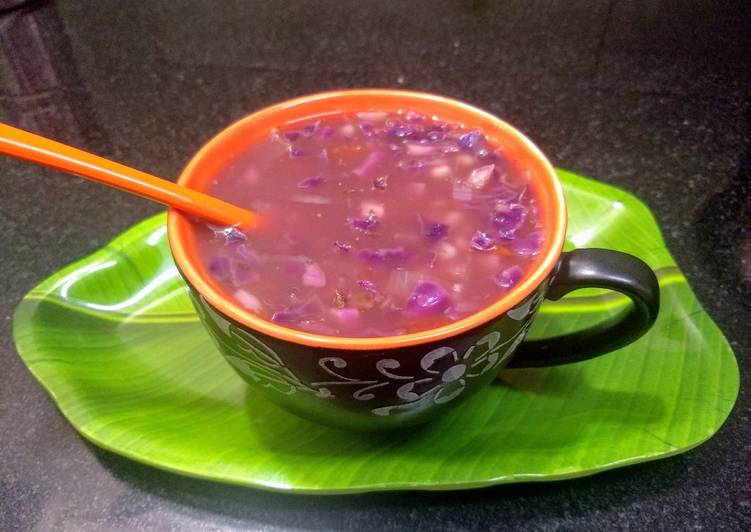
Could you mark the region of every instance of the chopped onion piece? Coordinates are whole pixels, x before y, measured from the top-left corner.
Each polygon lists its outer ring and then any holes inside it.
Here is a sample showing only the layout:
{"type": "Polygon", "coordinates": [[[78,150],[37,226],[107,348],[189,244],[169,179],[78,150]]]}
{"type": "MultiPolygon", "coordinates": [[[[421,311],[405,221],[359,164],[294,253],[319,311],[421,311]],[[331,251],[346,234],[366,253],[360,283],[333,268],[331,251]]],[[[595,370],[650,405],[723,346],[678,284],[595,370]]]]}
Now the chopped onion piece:
{"type": "Polygon", "coordinates": [[[488,182],[492,176],[495,168],[495,164],[491,164],[482,166],[473,170],[468,180],[470,186],[475,189],[480,189],[484,187],[488,182]]]}
{"type": "Polygon", "coordinates": [[[450,177],[452,173],[452,170],[450,166],[443,164],[445,165],[436,166],[430,170],[430,175],[435,178],[440,179],[450,177]]]}
{"type": "Polygon", "coordinates": [[[421,122],[425,120],[425,116],[417,113],[413,111],[408,111],[405,115],[405,119],[409,122],[421,122]]]}
{"type": "Polygon", "coordinates": [[[298,194],[289,196],[290,200],[301,203],[309,204],[322,205],[326,205],[332,203],[331,198],[319,195],[307,194],[298,194]]]}
{"type": "Polygon", "coordinates": [[[422,182],[410,182],[405,185],[405,189],[410,195],[417,196],[421,196],[425,194],[427,187],[426,183],[422,182]]]}
{"type": "Polygon", "coordinates": [[[390,274],[384,292],[390,296],[400,299],[406,299],[410,294],[414,287],[421,281],[423,277],[420,273],[402,268],[394,268],[390,274]]]}
{"type": "Polygon", "coordinates": [[[331,309],[331,311],[337,319],[343,326],[350,327],[356,326],[358,324],[360,317],[360,313],[357,308],[349,307],[345,307],[343,308],[331,309]]]}
{"type": "Polygon", "coordinates": [[[383,204],[381,203],[369,200],[365,200],[361,202],[361,212],[362,216],[366,217],[375,216],[379,217],[383,217],[385,212],[383,204]]]}
{"type": "Polygon", "coordinates": [[[400,168],[407,170],[413,171],[417,171],[422,169],[426,166],[426,162],[422,160],[410,159],[405,161],[401,161],[396,165],[400,168]]]}
{"type": "Polygon", "coordinates": [[[249,185],[254,186],[259,184],[261,176],[258,170],[255,166],[249,166],[245,171],[243,177],[243,182],[249,185]]]}
{"type": "Polygon", "coordinates": [[[462,183],[455,182],[452,187],[452,197],[457,200],[462,201],[468,201],[472,200],[473,194],[472,189],[468,186],[462,183]]]}
{"type": "Polygon", "coordinates": [[[302,281],[305,286],[320,288],[326,285],[326,276],[322,269],[315,263],[305,265],[305,270],[302,276],[302,281]]]}
{"type": "Polygon", "coordinates": [[[423,156],[430,155],[436,152],[436,148],[434,146],[427,144],[421,144],[412,142],[406,144],[406,152],[410,155],[419,156],[423,156]]]}
{"type": "Polygon", "coordinates": [[[465,214],[458,210],[455,210],[448,213],[444,216],[444,220],[447,224],[451,225],[455,225],[461,222],[465,218],[465,214]]]}
{"type": "Polygon", "coordinates": [[[446,260],[450,260],[456,256],[458,252],[457,248],[453,245],[444,241],[440,243],[438,249],[438,253],[441,258],[446,260]]]}
{"type": "Polygon", "coordinates": [[[345,124],[339,128],[339,132],[343,137],[350,138],[355,136],[356,132],[356,128],[354,125],[350,124],[345,124]]]}
{"type": "Polygon", "coordinates": [[[383,163],[387,156],[382,152],[378,151],[370,152],[359,166],[352,170],[353,173],[362,177],[374,171],[383,163]]]}
{"type": "Polygon", "coordinates": [[[246,308],[255,312],[260,313],[263,307],[260,301],[256,296],[245,290],[241,289],[234,292],[234,298],[242,305],[246,308]]]}
{"type": "Polygon", "coordinates": [[[383,121],[388,116],[388,112],[360,112],[355,115],[362,120],[373,122],[379,122],[383,121]]]}
{"type": "Polygon", "coordinates": [[[300,138],[300,132],[294,131],[288,131],[290,132],[285,132],[283,135],[286,139],[293,142],[300,138]]]}

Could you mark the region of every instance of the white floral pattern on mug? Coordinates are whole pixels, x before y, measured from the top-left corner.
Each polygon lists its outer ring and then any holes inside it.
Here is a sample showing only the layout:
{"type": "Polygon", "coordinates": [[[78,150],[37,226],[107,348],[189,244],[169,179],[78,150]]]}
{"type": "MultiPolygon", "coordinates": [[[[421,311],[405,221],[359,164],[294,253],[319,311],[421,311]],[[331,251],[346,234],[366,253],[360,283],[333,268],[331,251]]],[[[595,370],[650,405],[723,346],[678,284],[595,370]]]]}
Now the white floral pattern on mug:
{"type": "MultiPolygon", "coordinates": [[[[308,393],[317,397],[331,399],[347,395],[358,401],[379,403],[370,411],[375,415],[386,416],[399,412],[416,412],[429,405],[448,403],[462,394],[468,382],[497,369],[510,357],[526,335],[531,319],[513,336],[503,341],[499,331],[491,331],[460,354],[454,348],[446,346],[435,348],[421,357],[418,374],[405,374],[397,360],[389,358],[380,359],[374,364],[378,377],[366,380],[346,376],[347,361],[340,357],[326,356],[318,359],[318,367],[331,378],[307,384],[291,371],[274,351],[259,339],[224,318],[204,302],[206,311],[199,310],[203,318],[213,323],[213,331],[225,340],[224,348],[233,352],[225,355],[230,364],[239,372],[261,387],[268,388],[282,394],[308,393]]],[[[542,298],[533,297],[516,308],[514,319],[521,321],[531,316],[542,298]]]]}

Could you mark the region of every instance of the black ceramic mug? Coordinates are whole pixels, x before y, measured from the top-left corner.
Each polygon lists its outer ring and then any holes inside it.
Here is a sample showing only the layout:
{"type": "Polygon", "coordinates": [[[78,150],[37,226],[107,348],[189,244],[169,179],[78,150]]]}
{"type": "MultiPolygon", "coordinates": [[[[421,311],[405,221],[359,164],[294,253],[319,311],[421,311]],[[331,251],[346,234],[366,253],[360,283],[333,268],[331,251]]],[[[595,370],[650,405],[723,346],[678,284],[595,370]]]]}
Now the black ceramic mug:
{"type": "Polygon", "coordinates": [[[520,282],[498,300],[470,316],[441,327],[400,336],[371,338],[329,337],[286,328],[253,314],[222,293],[196,258],[196,247],[189,220],[180,211],[170,210],[168,224],[169,242],[177,265],[187,283],[200,318],[226,359],[247,383],[279,405],[299,415],[331,425],[368,430],[388,429],[426,422],[492,381],[503,367],[531,367],[579,361],[618,349],[643,335],[655,321],[659,307],[659,288],[653,271],[639,258],[612,250],[583,249],[562,253],[566,224],[566,209],[562,188],[550,163],[535,145],[513,127],[494,116],[466,104],[436,95],[392,90],[350,90],[306,96],[271,106],[236,122],[215,137],[197,153],[180,177],[179,183],[201,191],[234,153],[264,137],[274,128],[298,119],[334,112],[393,111],[406,108],[482,131],[491,143],[529,171],[546,237],[540,254],[520,282]],[[607,288],[627,295],[634,302],[627,312],[586,330],[543,340],[523,341],[543,298],[557,299],[574,290],[587,287],[607,288]]]}

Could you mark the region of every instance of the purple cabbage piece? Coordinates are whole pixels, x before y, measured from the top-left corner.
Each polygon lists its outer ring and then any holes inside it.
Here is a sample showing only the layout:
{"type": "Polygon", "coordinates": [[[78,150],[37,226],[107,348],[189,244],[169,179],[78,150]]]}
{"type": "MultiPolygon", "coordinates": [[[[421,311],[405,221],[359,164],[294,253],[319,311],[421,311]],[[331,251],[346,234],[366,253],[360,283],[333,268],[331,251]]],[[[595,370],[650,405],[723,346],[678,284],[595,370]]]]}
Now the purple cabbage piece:
{"type": "Polygon", "coordinates": [[[306,156],[306,152],[300,149],[292,147],[290,147],[289,150],[289,156],[292,158],[298,158],[306,156]]]}
{"type": "Polygon", "coordinates": [[[211,227],[215,235],[224,239],[224,244],[227,245],[235,244],[246,240],[246,235],[240,230],[237,227],[232,226],[223,228],[211,227]]]}
{"type": "Polygon", "coordinates": [[[223,281],[229,278],[230,274],[230,261],[227,257],[221,256],[217,256],[212,259],[209,263],[208,268],[209,273],[216,279],[220,281],[223,281]]]}
{"type": "Polygon", "coordinates": [[[286,139],[292,142],[296,141],[300,137],[300,133],[296,131],[291,131],[289,132],[285,132],[283,135],[286,139]]]}
{"type": "Polygon", "coordinates": [[[478,146],[480,142],[482,137],[479,131],[473,131],[463,134],[459,137],[458,142],[459,146],[465,149],[469,150],[473,149],[478,146]]]}
{"type": "Polygon", "coordinates": [[[358,280],[357,283],[360,287],[367,291],[371,293],[376,294],[378,293],[378,290],[375,284],[368,280],[358,280]]]}
{"type": "Polygon", "coordinates": [[[355,229],[359,231],[366,232],[373,232],[379,229],[381,224],[377,217],[372,214],[365,218],[350,218],[349,221],[350,225],[355,229]]]}
{"type": "Polygon", "coordinates": [[[276,312],[272,315],[271,321],[276,323],[285,324],[296,324],[303,320],[310,320],[321,316],[325,310],[318,297],[314,296],[304,302],[296,301],[283,309],[276,312]]]}
{"type": "Polygon", "coordinates": [[[399,138],[406,138],[412,136],[414,133],[413,129],[403,124],[396,122],[388,128],[387,133],[392,136],[399,138]]]}
{"type": "Polygon", "coordinates": [[[303,319],[311,319],[320,316],[325,310],[318,296],[313,296],[307,301],[292,307],[299,316],[303,319]]]}
{"type": "Polygon", "coordinates": [[[436,283],[425,281],[420,281],[410,296],[407,302],[407,309],[413,313],[425,315],[441,313],[449,307],[451,302],[447,293],[436,283]]]}
{"type": "Polygon", "coordinates": [[[340,251],[344,252],[348,252],[352,249],[352,245],[348,243],[339,241],[337,240],[338,241],[334,241],[334,246],[340,251]]]}
{"type": "Polygon", "coordinates": [[[318,175],[314,175],[300,181],[297,186],[300,188],[311,188],[320,186],[324,184],[326,180],[323,176],[318,175]]]}
{"type": "Polygon", "coordinates": [[[516,285],[520,281],[523,276],[523,270],[519,266],[515,265],[501,271],[495,276],[494,281],[499,287],[508,289],[516,285]]]}
{"type": "Polygon", "coordinates": [[[260,260],[257,254],[251,248],[247,243],[241,243],[235,247],[235,251],[238,257],[239,257],[244,261],[247,266],[256,267],[260,264],[260,260]]]}
{"type": "Polygon", "coordinates": [[[315,123],[305,125],[303,128],[303,134],[306,136],[311,136],[317,129],[320,123],[320,121],[313,122],[315,123]]]}
{"type": "Polygon", "coordinates": [[[408,255],[404,248],[398,247],[400,248],[382,248],[377,250],[365,249],[361,250],[358,255],[362,260],[372,265],[382,264],[388,262],[402,262],[408,258],[408,255]]]}
{"type": "Polygon", "coordinates": [[[426,238],[431,241],[436,242],[447,237],[448,236],[449,226],[443,223],[432,223],[428,225],[427,230],[425,234],[426,238]]]}
{"type": "Polygon", "coordinates": [[[335,132],[334,128],[330,126],[325,126],[320,129],[320,130],[319,134],[322,139],[328,139],[334,136],[335,132]]]}
{"type": "Polygon", "coordinates": [[[502,185],[494,186],[490,191],[490,196],[496,200],[507,201],[511,201],[517,197],[517,192],[510,188],[502,185]]]}
{"type": "Polygon", "coordinates": [[[373,125],[368,122],[362,122],[360,125],[361,130],[365,133],[368,134],[373,132],[373,125]]]}
{"type": "Polygon", "coordinates": [[[387,188],[388,180],[388,176],[383,175],[385,176],[380,176],[375,178],[373,181],[373,188],[379,190],[386,190],[387,188]]]}
{"type": "Polygon", "coordinates": [[[500,236],[507,239],[513,238],[514,234],[523,224],[527,214],[527,210],[523,205],[516,204],[509,206],[506,210],[497,211],[492,217],[491,222],[494,228],[498,230],[500,236]]]}
{"type": "Polygon", "coordinates": [[[525,238],[516,240],[513,242],[512,247],[518,255],[527,256],[537,256],[540,252],[542,243],[545,239],[541,233],[532,233],[525,238]]]}
{"type": "Polygon", "coordinates": [[[273,313],[271,320],[272,322],[282,324],[291,324],[299,321],[299,317],[297,313],[289,310],[284,309],[273,313]]]}
{"type": "Polygon", "coordinates": [[[484,231],[478,230],[472,238],[470,242],[471,247],[476,250],[481,251],[487,251],[491,250],[495,248],[495,239],[491,235],[484,231]]]}
{"type": "Polygon", "coordinates": [[[243,262],[233,261],[231,264],[231,276],[233,284],[238,287],[248,285],[256,281],[260,276],[259,272],[251,266],[246,264],[243,262]]]}

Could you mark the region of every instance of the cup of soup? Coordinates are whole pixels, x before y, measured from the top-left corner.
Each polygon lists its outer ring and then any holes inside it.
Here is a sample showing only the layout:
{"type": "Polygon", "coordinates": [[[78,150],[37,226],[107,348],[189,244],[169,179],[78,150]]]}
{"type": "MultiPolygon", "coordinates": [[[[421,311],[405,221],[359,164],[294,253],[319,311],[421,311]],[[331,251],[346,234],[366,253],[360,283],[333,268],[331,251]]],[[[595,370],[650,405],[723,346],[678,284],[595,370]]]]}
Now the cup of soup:
{"type": "Polygon", "coordinates": [[[585,249],[562,253],[566,226],[566,208],[561,186],[549,161],[529,139],[504,121],[471,105],[437,95],[395,90],[347,90],[305,96],[273,105],[237,121],[211,140],[189,161],[178,182],[257,212],[263,222],[252,231],[212,225],[175,210],[168,212],[169,245],[203,324],[228,362],[250,386],[290,412],[330,425],[365,430],[389,429],[422,423],[456,405],[492,381],[503,368],[568,363],[607,353],[637,339],[654,323],[659,307],[659,291],[653,271],[638,258],[611,250],[585,249]],[[607,288],[624,293],[634,302],[626,313],[592,328],[559,337],[525,343],[525,336],[543,298],[558,299],[570,291],[587,287],[607,288]]]}

